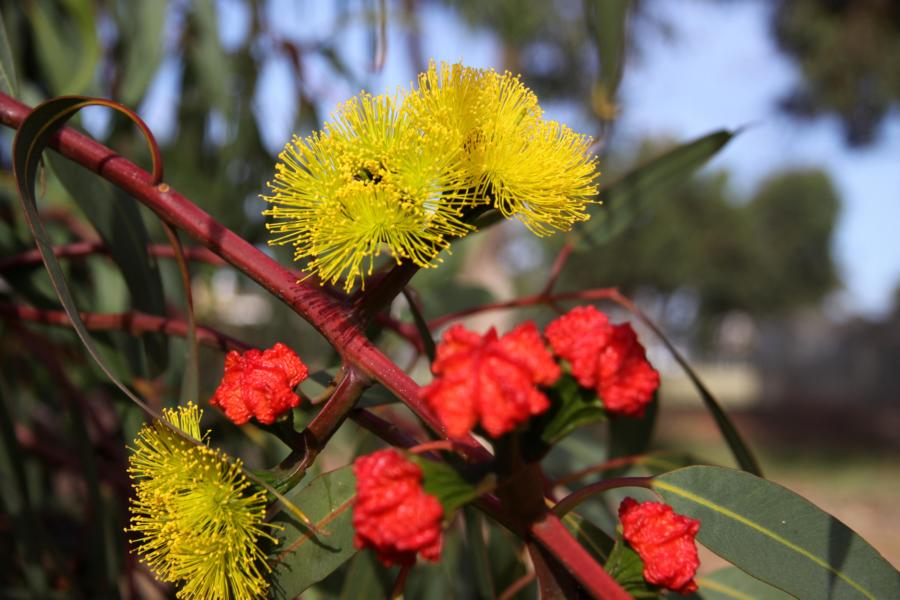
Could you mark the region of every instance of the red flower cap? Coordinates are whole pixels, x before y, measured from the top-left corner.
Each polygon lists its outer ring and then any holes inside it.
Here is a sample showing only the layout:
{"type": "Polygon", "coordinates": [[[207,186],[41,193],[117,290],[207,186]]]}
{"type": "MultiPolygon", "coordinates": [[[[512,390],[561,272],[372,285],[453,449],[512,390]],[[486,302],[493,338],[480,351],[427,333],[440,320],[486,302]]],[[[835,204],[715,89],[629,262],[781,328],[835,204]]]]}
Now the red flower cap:
{"type": "Polygon", "coordinates": [[[615,325],[608,344],[601,352],[598,358],[599,374],[598,392],[604,403],[605,409],[612,413],[635,417],[642,417],[646,407],[651,401],[660,381],[658,373],[646,359],[644,350],[630,324],[615,325]]]}
{"type": "Polygon", "coordinates": [[[581,386],[588,388],[597,388],[599,373],[597,361],[599,353],[608,344],[613,328],[606,315],[591,305],[575,307],[566,314],[552,321],[545,329],[545,334],[554,352],[560,357],[569,362],[572,374],[581,386]]]}
{"type": "Polygon", "coordinates": [[[357,493],[353,509],[354,545],[359,549],[371,547],[377,552],[378,557],[386,566],[415,564],[417,553],[426,559],[436,563],[441,554],[443,508],[437,498],[424,492],[421,484],[422,472],[419,466],[409,461],[395,449],[385,449],[356,459],[353,469],[356,479],[357,493]]]}
{"type": "Polygon", "coordinates": [[[549,399],[535,386],[553,384],[560,376],[560,369],[546,348],[534,323],[526,322],[500,338],[492,327],[483,337],[456,324],[447,331],[437,349],[437,356],[432,368],[435,378],[433,382],[421,390],[420,395],[437,414],[451,437],[459,437],[470,431],[479,421],[486,432],[496,438],[512,430],[531,416],[544,412],[549,406],[549,399]]]}
{"type": "Polygon", "coordinates": [[[623,526],[623,537],[637,553],[644,563],[643,575],[647,582],[684,594],[696,591],[697,586],[693,579],[699,564],[695,538],[700,526],[700,521],[675,513],[669,505],[657,502],[647,502],[639,503],[630,497],[624,499],[619,508],[619,516],[623,526]]]}
{"type": "Polygon", "coordinates": [[[272,424],[278,416],[300,404],[300,398],[292,389],[308,376],[307,367],[292,350],[282,343],[276,343],[272,348],[263,351],[252,349],[241,354],[236,351],[229,352],[225,359],[224,374],[221,382],[209,404],[221,408],[229,419],[238,425],[244,424],[252,417],[265,424],[272,424]]]}
{"type": "Polygon", "coordinates": [[[659,385],[659,376],[646,359],[644,350],[630,324],[611,325],[606,316],[592,306],[577,307],[550,323],[546,329],[545,334],[556,354],[570,363],[572,376],[584,387],[595,389],[608,413],[634,417],[641,417],[659,385]]]}

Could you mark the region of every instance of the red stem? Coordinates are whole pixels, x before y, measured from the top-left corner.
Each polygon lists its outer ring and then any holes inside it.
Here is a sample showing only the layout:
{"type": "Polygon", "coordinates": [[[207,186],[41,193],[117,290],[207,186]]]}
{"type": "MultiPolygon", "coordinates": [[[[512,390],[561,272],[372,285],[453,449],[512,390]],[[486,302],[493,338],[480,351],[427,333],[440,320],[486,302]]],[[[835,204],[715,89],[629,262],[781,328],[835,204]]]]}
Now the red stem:
{"type": "Polygon", "coordinates": [[[554,294],[541,293],[504,302],[486,304],[447,314],[429,321],[429,328],[433,330],[453,321],[472,315],[489,311],[519,308],[543,304],[552,305],[558,302],[572,300],[591,301],[603,299],[614,300],[622,297],[616,288],[600,288],[587,290],[554,294]]]}
{"type": "Polygon", "coordinates": [[[562,517],[573,509],[579,504],[597,494],[613,489],[624,487],[640,487],[652,489],[652,477],[625,477],[601,481],[581,488],[570,494],[558,502],[553,508],[553,513],[559,517],[562,517]]]}
{"type": "MultiPolygon", "coordinates": [[[[307,281],[298,282],[296,274],[282,266],[166,184],[153,185],[151,175],[108,148],[69,128],[65,128],[55,135],[50,145],[66,157],[107,179],[142,202],[165,222],[181,230],[243,272],[289,306],[318,330],[346,361],[357,366],[362,373],[381,383],[408,406],[435,431],[446,437],[446,432],[441,422],[419,397],[419,386],[401,369],[368,340],[346,305],[336,300],[319,287],[307,281]]],[[[12,128],[18,128],[30,112],[29,107],[4,94],[0,94],[0,122],[12,128]]],[[[460,447],[470,460],[488,460],[489,454],[475,439],[470,436],[460,441],[460,447]]]]}
{"type": "MultiPolygon", "coordinates": [[[[108,255],[110,250],[100,241],[82,241],[53,247],[56,258],[78,258],[98,254],[108,255]]],[[[38,249],[34,249],[0,259],[0,272],[14,268],[35,266],[42,264],[42,258],[38,249]]],[[[205,248],[193,247],[184,249],[185,259],[217,265],[225,265],[224,261],[215,254],[205,248]]],[[[148,252],[151,256],[175,259],[175,253],[171,245],[159,244],[149,244],[148,252]]]]}
{"type": "MultiPolygon", "coordinates": [[[[344,360],[383,385],[406,404],[435,431],[447,438],[443,424],[419,397],[419,386],[368,339],[347,306],[310,282],[298,282],[296,275],[279,264],[164,183],[156,186],[148,173],[104,146],[70,129],[61,129],[49,144],[68,158],[105,178],[142,202],[165,222],[181,230],[246,274],[308,321],[341,355],[344,360]]],[[[578,581],[595,597],[626,600],[629,596],[572,536],[555,516],[549,513],[529,527],[531,535],[572,572],[578,581]]],[[[0,122],[14,128],[18,128],[31,111],[28,106],[0,93],[0,122]]],[[[490,453],[471,436],[457,440],[458,447],[469,459],[479,461],[490,460],[490,453]]],[[[502,521],[504,509],[490,511],[493,517],[502,521]]],[[[374,316],[378,311],[372,310],[367,316],[374,316]]]]}
{"type": "MultiPolygon", "coordinates": [[[[188,326],[183,320],[137,312],[111,314],[107,313],[79,313],[89,331],[108,331],[113,330],[126,331],[136,335],[145,333],[158,332],[186,338],[188,326]]],[[[63,310],[40,309],[8,303],[0,303],[0,316],[58,326],[71,327],[71,321],[63,310]]],[[[211,328],[198,326],[196,332],[199,343],[224,350],[245,350],[250,347],[243,342],[211,328]]]]}

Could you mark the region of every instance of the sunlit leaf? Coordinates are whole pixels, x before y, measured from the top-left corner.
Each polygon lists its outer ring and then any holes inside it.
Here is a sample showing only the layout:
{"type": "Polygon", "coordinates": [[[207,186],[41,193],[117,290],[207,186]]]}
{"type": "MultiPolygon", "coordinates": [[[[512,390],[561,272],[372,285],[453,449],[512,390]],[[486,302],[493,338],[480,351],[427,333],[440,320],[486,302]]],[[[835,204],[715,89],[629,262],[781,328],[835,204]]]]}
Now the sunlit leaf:
{"type": "Polygon", "coordinates": [[[653,487],[675,511],[701,521],[698,540],[713,551],[751,575],[802,599],[851,598],[900,598],[900,574],[870,545],[840,521],[784,487],[744,472],[720,467],[693,466],[655,477],[653,487]]]}

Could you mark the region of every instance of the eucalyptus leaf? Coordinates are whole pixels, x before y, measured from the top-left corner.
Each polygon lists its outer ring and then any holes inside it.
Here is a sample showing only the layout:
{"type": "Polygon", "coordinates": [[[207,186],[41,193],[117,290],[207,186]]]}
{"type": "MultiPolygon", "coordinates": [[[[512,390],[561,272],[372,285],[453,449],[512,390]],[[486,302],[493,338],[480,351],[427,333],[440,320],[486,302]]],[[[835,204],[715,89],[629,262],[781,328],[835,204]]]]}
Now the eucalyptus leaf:
{"type": "Polygon", "coordinates": [[[275,548],[272,560],[272,594],[278,598],[293,598],[315,583],[321,580],[354,556],[358,550],[353,546],[352,505],[355,494],[355,480],[351,465],[323,474],[286,495],[287,499],[302,510],[317,528],[318,534],[312,531],[289,512],[283,510],[274,517],[272,522],[284,528],[277,532],[279,543],[275,548]]]}
{"type": "Polygon", "coordinates": [[[754,578],[736,567],[726,567],[707,575],[694,578],[700,589],[689,597],[705,600],[741,600],[746,598],[756,600],[790,600],[795,597],[754,578]]]}
{"type": "Polygon", "coordinates": [[[5,24],[1,12],[0,15],[0,91],[11,96],[18,96],[18,90],[17,80],[14,66],[15,62],[13,57],[5,24]]]}
{"type": "Polygon", "coordinates": [[[633,169],[610,183],[601,186],[598,199],[602,204],[591,209],[591,220],[580,228],[581,241],[575,248],[579,250],[587,250],[603,243],[625,230],[637,216],[649,210],[653,202],[664,199],[666,190],[684,181],[702,166],[734,137],[735,133],[725,130],[720,130],[676,147],[633,169]]]}
{"type": "Polygon", "coordinates": [[[801,599],[900,598],[900,573],[869,544],[840,521],[784,487],[742,471],[712,466],[693,466],[657,476],[652,486],[676,512],[700,520],[701,524],[698,540],[714,552],[753,576],[801,599]]]}

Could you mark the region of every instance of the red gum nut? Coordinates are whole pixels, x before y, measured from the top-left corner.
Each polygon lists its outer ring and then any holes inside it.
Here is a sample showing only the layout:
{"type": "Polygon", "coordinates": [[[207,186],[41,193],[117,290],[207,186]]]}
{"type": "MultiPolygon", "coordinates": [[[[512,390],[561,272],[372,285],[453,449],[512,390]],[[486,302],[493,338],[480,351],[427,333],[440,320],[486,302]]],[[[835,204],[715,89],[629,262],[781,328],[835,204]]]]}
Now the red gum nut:
{"type": "Polygon", "coordinates": [[[239,426],[255,417],[260,423],[271,424],[285,412],[299,405],[301,399],[292,389],[308,376],[307,368],[295,353],[283,343],[276,343],[272,348],[262,351],[253,348],[242,354],[235,351],[230,351],[226,357],[223,378],[210,403],[222,409],[230,420],[239,426]]]}
{"type": "Polygon", "coordinates": [[[438,347],[436,360],[433,365],[434,381],[422,389],[421,396],[435,411],[451,437],[459,437],[469,432],[479,421],[490,436],[498,437],[513,429],[531,416],[544,412],[549,406],[549,400],[535,385],[550,385],[558,379],[560,370],[545,346],[533,322],[526,322],[500,338],[493,328],[482,336],[456,324],[447,331],[438,347]]]}

